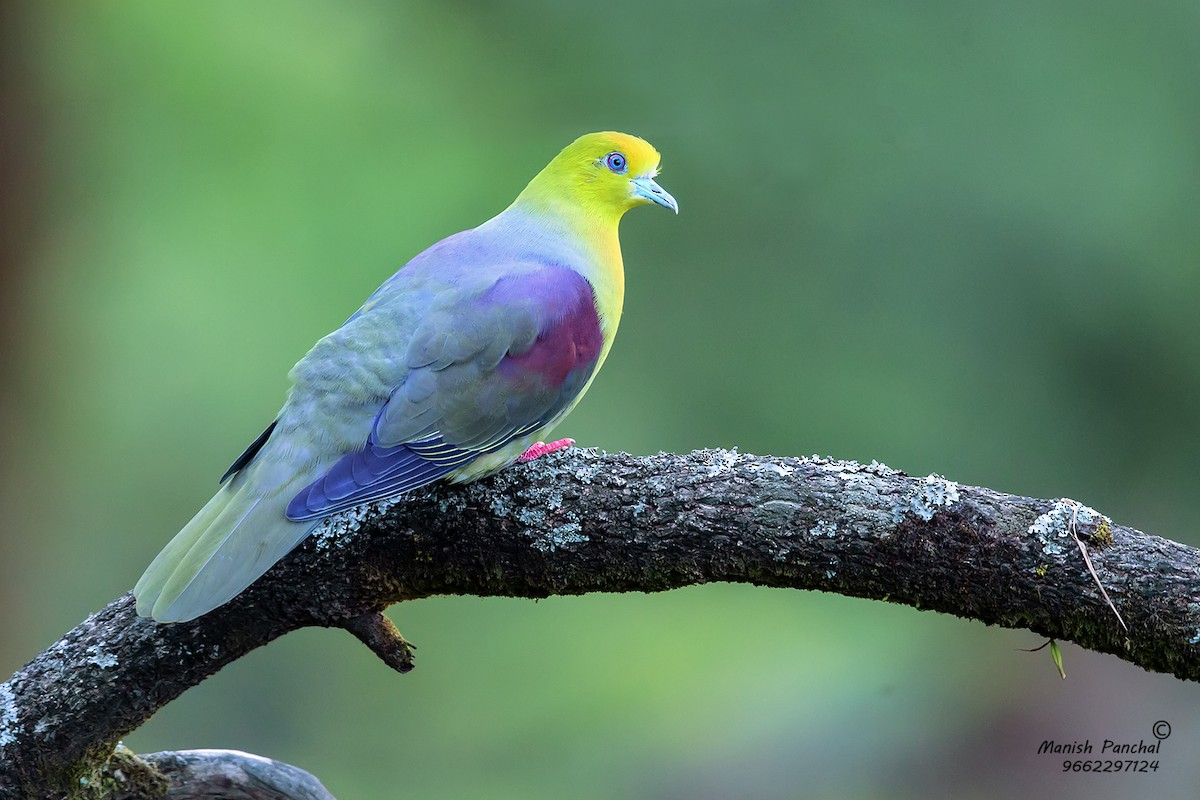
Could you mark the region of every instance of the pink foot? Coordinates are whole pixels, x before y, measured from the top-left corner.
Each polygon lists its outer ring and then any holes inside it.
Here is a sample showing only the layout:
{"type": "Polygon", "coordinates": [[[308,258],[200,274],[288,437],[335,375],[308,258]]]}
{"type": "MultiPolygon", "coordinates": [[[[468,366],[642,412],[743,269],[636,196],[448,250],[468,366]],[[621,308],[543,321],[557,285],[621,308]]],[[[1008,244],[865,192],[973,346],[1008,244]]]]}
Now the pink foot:
{"type": "Polygon", "coordinates": [[[518,462],[525,463],[536,459],[553,452],[570,447],[575,444],[575,440],[570,438],[565,438],[548,443],[538,442],[532,445],[519,457],[518,462]]]}

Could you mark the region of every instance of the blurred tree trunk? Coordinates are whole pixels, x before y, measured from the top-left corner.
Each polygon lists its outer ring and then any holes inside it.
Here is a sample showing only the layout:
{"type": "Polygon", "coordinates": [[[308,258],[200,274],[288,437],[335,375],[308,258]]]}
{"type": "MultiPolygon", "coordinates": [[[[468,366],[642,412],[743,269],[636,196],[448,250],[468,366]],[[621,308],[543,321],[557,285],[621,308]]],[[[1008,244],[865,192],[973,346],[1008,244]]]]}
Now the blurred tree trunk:
{"type": "MultiPolygon", "coordinates": [[[[33,68],[36,37],[31,32],[32,7],[21,0],[0,1],[0,377],[0,451],[11,452],[21,446],[15,420],[23,418],[19,410],[25,398],[20,377],[20,354],[24,351],[29,281],[32,272],[33,256],[43,208],[42,127],[39,87],[33,68]]],[[[21,561],[13,556],[14,537],[0,534],[0,608],[11,608],[18,598],[11,596],[13,583],[5,572],[21,561]]],[[[0,504],[21,480],[19,475],[8,474],[16,460],[4,458],[0,470],[0,504]]],[[[0,653],[7,648],[8,628],[0,626],[0,653]]]]}

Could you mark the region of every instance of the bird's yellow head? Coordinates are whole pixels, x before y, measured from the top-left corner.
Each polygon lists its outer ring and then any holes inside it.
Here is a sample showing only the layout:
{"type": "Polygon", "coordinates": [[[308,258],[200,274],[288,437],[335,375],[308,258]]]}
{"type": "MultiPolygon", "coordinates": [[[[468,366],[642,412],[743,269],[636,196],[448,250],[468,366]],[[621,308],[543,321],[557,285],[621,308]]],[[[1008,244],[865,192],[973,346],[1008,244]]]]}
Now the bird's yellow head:
{"type": "Polygon", "coordinates": [[[629,209],[639,205],[654,203],[678,212],[678,206],[674,198],[654,181],[659,169],[660,155],[649,143],[635,136],[614,132],[600,132],[582,136],[563,149],[530,183],[517,201],[532,204],[554,206],[569,205],[586,213],[615,223],[629,209]]]}

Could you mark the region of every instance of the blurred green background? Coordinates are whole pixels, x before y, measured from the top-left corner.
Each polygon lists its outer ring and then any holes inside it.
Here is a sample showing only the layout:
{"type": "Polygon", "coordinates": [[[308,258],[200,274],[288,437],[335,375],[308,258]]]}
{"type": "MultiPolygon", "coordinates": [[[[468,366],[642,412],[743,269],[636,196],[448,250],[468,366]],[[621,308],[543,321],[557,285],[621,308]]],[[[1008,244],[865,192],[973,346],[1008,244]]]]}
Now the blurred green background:
{"type": "MultiPolygon", "coordinates": [[[[289,366],[415,252],[502,209],[549,158],[580,132],[614,128],[646,136],[664,153],[663,184],[681,201],[681,216],[639,209],[622,226],[628,285],[623,327],[603,375],[561,431],[587,445],[638,453],[736,445],[749,452],[855,458],[1022,494],[1075,497],[1132,526],[1200,546],[1194,522],[1200,467],[1200,224],[1200,15],[1194,2],[692,2],[244,2],[75,4],[26,0],[4,9],[3,361],[0,550],[0,674],[7,675],[92,611],[129,588],[155,553],[215,490],[217,477],[279,408],[289,366]]],[[[1197,687],[1065,645],[1067,681],[1060,681],[1038,637],[879,603],[788,591],[710,585],[658,596],[595,596],[538,602],[448,597],[393,608],[394,619],[420,647],[417,671],[397,677],[343,632],[301,631],[250,655],[174,702],[127,740],[137,751],[226,746],[275,757],[314,771],[339,798],[997,798],[1017,796],[1194,798],[1200,775],[1197,687]],[[1154,775],[1061,775],[1061,758],[1035,755],[1042,739],[1146,738],[1158,718],[1173,724],[1154,775]]]]}

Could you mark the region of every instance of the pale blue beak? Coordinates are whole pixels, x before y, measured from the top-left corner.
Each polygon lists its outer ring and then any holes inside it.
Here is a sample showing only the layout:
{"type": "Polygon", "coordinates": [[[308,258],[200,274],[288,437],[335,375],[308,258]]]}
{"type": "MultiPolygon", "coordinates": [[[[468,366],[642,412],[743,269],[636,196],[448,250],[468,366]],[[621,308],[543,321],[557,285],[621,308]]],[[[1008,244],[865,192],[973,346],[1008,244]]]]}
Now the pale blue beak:
{"type": "Polygon", "coordinates": [[[650,177],[644,177],[631,180],[633,196],[641,198],[670,209],[678,213],[678,205],[676,200],[650,177]]]}

